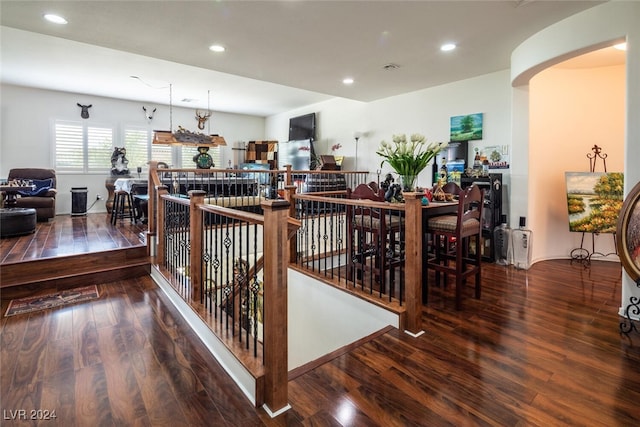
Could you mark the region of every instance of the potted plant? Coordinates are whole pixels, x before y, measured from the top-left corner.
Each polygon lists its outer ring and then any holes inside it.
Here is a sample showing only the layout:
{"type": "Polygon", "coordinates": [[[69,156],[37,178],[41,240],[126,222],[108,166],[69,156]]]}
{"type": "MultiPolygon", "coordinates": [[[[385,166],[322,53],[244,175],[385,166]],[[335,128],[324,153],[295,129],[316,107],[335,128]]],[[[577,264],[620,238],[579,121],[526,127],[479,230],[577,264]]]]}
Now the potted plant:
{"type": "Polygon", "coordinates": [[[408,141],[405,134],[393,135],[392,143],[388,143],[383,140],[376,154],[380,155],[384,159],[381,163],[381,168],[386,161],[400,177],[403,191],[413,191],[415,187],[415,182],[418,175],[439,152],[445,148],[448,144],[447,142],[433,142],[427,145],[425,136],[418,134],[412,134],[408,141]]]}

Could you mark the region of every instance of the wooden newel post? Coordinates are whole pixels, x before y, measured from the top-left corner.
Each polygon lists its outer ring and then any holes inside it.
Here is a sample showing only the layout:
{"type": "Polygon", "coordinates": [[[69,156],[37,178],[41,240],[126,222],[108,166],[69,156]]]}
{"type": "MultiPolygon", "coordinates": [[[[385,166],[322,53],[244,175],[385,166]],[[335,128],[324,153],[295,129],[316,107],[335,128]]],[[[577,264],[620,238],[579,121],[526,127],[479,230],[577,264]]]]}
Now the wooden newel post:
{"type": "Polygon", "coordinates": [[[422,258],[422,244],[423,240],[422,219],[422,204],[421,206],[422,193],[407,192],[402,194],[405,200],[405,292],[406,299],[405,306],[407,315],[405,331],[413,335],[418,335],[423,332],[421,319],[422,309],[422,275],[423,271],[422,258]]]}
{"type": "Polygon", "coordinates": [[[264,213],[263,237],[265,258],[264,265],[264,341],[263,345],[265,374],[264,391],[266,409],[274,415],[289,409],[288,400],[288,326],[287,281],[289,257],[287,241],[288,226],[287,226],[289,202],[285,200],[266,200],[261,203],[264,213]]]}
{"type": "MultiPolygon", "coordinates": [[[[154,197],[154,202],[158,204],[155,210],[156,214],[155,222],[156,226],[156,230],[162,230],[161,234],[160,232],[155,234],[160,237],[157,242],[157,246],[156,261],[158,265],[163,266],[165,262],[165,239],[166,235],[165,230],[165,204],[161,197],[164,195],[168,195],[168,190],[166,186],[161,186],[156,188],[156,197],[154,197]]],[[[149,213],[153,212],[149,204],[149,213]]]]}
{"type": "Polygon", "coordinates": [[[189,263],[191,294],[192,301],[201,303],[202,295],[201,291],[202,287],[202,265],[203,231],[203,211],[198,209],[197,205],[204,204],[204,197],[207,192],[200,190],[193,190],[188,192],[190,201],[190,256],[189,263]]]}
{"type": "Polygon", "coordinates": [[[148,193],[149,197],[147,209],[147,216],[148,234],[152,236],[157,235],[157,220],[154,214],[156,212],[157,194],[156,186],[160,185],[157,173],[158,165],[158,161],[149,161],[148,180],[148,193]]]}
{"type": "Polygon", "coordinates": [[[292,173],[292,165],[285,165],[286,172],[285,177],[285,186],[291,185],[293,184],[292,173]]]}
{"type": "MultiPolygon", "coordinates": [[[[294,195],[296,192],[297,187],[294,185],[285,185],[285,192],[284,199],[290,203],[288,210],[288,216],[292,218],[296,218],[294,195]]],[[[289,258],[290,262],[297,262],[297,238],[291,238],[288,243],[289,249],[289,258]]]]}

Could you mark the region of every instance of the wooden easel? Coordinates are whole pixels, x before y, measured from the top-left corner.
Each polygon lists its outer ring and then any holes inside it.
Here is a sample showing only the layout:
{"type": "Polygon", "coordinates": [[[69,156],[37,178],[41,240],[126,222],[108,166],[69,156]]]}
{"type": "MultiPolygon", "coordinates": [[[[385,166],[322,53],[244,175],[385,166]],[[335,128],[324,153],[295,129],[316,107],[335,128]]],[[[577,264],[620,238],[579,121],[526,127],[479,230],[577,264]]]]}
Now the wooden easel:
{"type": "MultiPolygon", "coordinates": [[[[581,242],[581,246],[572,250],[571,253],[571,258],[572,262],[575,260],[582,262],[586,266],[590,265],[591,257],[594,255],[600,255],[604,257],[611,255],[618,255],[617,242],[615,233],[612,234],[613,238],[615,251],[607,254],[595,251],[595,236],[601,234],[598,232],[590,232],[592,239],[592,247],[591,252],[583,246],[586,232],[582,232],[581,242]]],[[[586,155],[589,160],[590,168],[591,173],[595,172],[596,166],[598,159],[602,160],[604,172],[607,173],[606,161],[607,155],[606,153],[602,153],[602,148],[596,145],[595,144],[592,148],[593,153],[587,153],[586,155]]]]}

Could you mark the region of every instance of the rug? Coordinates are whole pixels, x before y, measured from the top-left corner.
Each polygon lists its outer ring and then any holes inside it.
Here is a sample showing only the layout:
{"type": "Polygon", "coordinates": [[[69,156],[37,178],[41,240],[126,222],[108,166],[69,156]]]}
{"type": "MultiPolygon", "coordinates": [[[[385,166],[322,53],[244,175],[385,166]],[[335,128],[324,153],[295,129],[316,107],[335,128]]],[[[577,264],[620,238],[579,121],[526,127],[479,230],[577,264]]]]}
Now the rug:
{"type": "Polygon", "coordinates": [[[37,311],[95,299],[99,298],[99,293],[96,285],[70,289],[50,294],[11,300],[5,314],[5,317],[37,311]]]}

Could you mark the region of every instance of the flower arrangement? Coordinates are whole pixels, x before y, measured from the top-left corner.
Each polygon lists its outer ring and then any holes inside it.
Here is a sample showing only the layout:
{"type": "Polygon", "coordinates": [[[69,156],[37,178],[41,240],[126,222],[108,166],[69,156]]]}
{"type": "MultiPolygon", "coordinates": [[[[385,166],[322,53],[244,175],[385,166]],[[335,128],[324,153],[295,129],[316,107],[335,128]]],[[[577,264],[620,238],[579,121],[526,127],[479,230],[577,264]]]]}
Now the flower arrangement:
{"type": "Polygon", "coordinates": [[[418,134],[411,134],[409,141],[404,133],[400,135],[393,135],[392,143],[388,143],[383,140],[376,154],[384,158],[381,163],[381,167],[386,161],[403,179],[412,182],[403,182],[405,189],[412,189],[416,177],[440,151],[444,149],[448,144],[447,142],[433,142],[427,145],[425,136],[418,134]]]}

